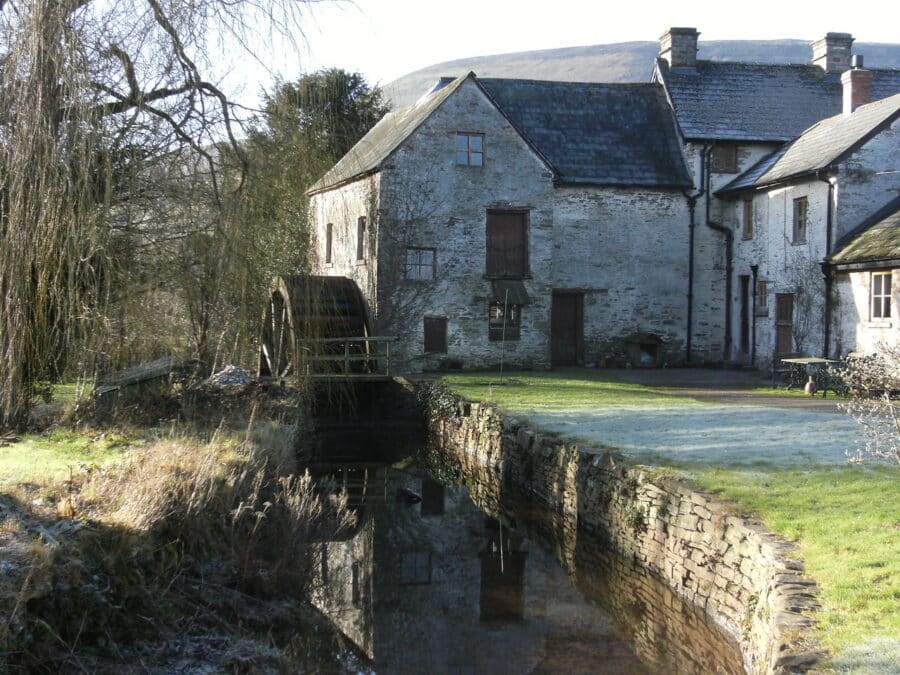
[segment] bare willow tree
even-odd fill
[[[245,27],[264,26],[297,35],[303,0],[0,0],[0,297],[0,427],[24,426],[38,384],[52,379],[74,363],[89,371],[112,325],[107,311],[118,271],[130,267],[135,252],[127,250],[127,235],[111,245],[111,233],[133,234],[141,225],[132,206],[155,188],[147,182],[146,164],[167,153],[187,152],[207,163],[214,202],[224,197],[211,145],[223,140],[231,144],[240,163],[244,163],[235,133],[233,108],[222,91],[206,74],[212,71],[207,41],[212,34],[239,45],[251,44]]]

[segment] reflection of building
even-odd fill
[[[591,670],[609,666],[610,655],[625,672],[643,672],[639,661],[616,634],[607,615],[583,599],[554,558],[493,518],[486,517],[469,499],[464,487],[444,487],[417,474],[392,472],[387,502],[370,505],[361,525],[349,539],[321,544],[322,560],[316,571],[314,604],[372,659],[377,672],[404,673],[529,672],[540,666],[552,671],[553,663],[575,650],[581,667]],[[415,504],[413,493],[423,498]]]

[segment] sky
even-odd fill
[[[454,0],[444,3],[433,0],[314,0],[304,7],[300,47],[269,39],[257,54],[266,66],[245,58],[230,64],[229,88],[242,91],[241,98],[252,98],[272,82],[275,74],[287,80],[329,66],[362,73],[370,84],[384,85],[405,74],[443,61],[483,55],[631,41],[656,41],[669,26],[692,26],[700,30],[700,40],[795,39],[812,41],[830,31],[849,32],[862,42],[900,42],[900,5],[864,0],[853,3],[835,1],[755,0],[749,3],[657,0],[617,3],[589,0],[556,0],[540,3],[523,0]]]

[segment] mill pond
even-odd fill
[[[347,454],[340,463],[318,464],[318,474],[330,474],[339,488],[344,487],[359,516],[356,527],[338,541],[320,542],[312,602],[369,660],[374,673],[515,673],[598,672],[621,673],[698,672],[745,673],[739,648],[700,610],[678,596],[666,583],[633,560],[616,553],[602,537],[579,528],[575,518],[555,510],[510,485],[494,472],[471,469],[433,443],[406,460],[377,462],[373,457]]]

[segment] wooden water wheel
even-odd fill
[[[366,338],[370,335],[364,299],[355,281],[345,277],[286,275],[274,279],[269,291],[267,305],[264,312],[260,353],[259,376],[284,378],[292,374],[306,373],[308,364],[317,357],[338,349],[347,349],[337,338]]]

